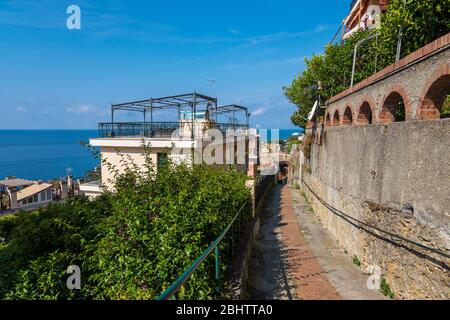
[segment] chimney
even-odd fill
[[[67,182],[65,181],[60,181],[61,197],[62,199],[66,199],[68,196]]]
[[[73,192],[74,187],[73,184],[73,180],[72,176],[68,175],[67,178],[67,185],[69,192]]]
[[[11,188],[7,188],[8,194],[9,195],[10,207],[11,210],[17,209],[19,206],[17,202],[17,188],[13,187]]]

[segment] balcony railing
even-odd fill
[[[188,122],[185,121],[181,122],[129,122],[107,123],[99,123],[98,127],[99,133],[99,137],[103,138],[118,137],[130,137],[135,136],[139,137],[160,138],[171,138],[176,130],[178,130],[178,136],[185,137],[194,137],[203,134],[204,131],[208,129],[218,129],[224,133],[230,129],[236,130],[241,129],[245,130],[249,128],[249,125],[245,124],[214,123],[198,122]]]

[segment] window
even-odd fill
[[[52,191],[53,190],[49,189],[47,191],[47,200],[52,200]]]
[[[160,168],[167,165],[168,163],[168,157],[167,153],[158,153],[157,156],[157,164],[158,168]]]
[[[35,194],[33,197],[33,202],[38,202],[38,194]]]

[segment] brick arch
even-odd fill
[[[327,112],[325,118],[325,126],[327,126],[327,127],[332,125],[331,121],[331,117],[329,112]]]
[[[343,110],[342,114],[341,115],[341,121],[342,125],[352,125],[353,123],[354,116],[352,110],[353,109],[349,106],[346,106]]]
[[[412,117],[412,110],[410,100],[408,95],[406,91],[402,85],[398,84],[394,84],[386,91],[387,93],[383,99],[381,106],[381,110],[378,118],[380,123],[389,123],[410,120]],[[404,112],[404,117],[397,118],[396,113],[401,110]]]
[[[376,105],[374,100],[370,95],[366,95],[361,101],[357,110],[356,111],[355,120],[356,124],[360,125],[364,125],[376,123],[377,122],[376,115]]]
[[[339,126],[341,123],[340,118],[340,114],[338,109],[335,109],[333,113],[332,122],[332,126]]]
[[[356,120],[357,124],[360,125],[366,125],[374,123],[373,110],[370,105],[366,100],[360,107],[358,112],[358,116]]]
[[[419,108],[417,112],[417,119],[426,120],[439,119],[441,115],[443,104],[447,95],[450,94],[450,64],[445,64],[438,67],[427,81],[423,89],[419,99]]]

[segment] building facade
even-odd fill
[[[126,168],[125,162],[133,163],[140,168],[144,168],[149,156],[155,170],[168,161],[175,164],[196,164],[203,163],[214,166],[234,166],[240,171],[245,172],[252,176],[256,175],[257,153],[256,130],[250,129],[248,120],[250,115],[245,107],[237,105],[217,106],[217,99],[196,93],[138,101],[115,105],[111,106],[111,123],[99,123],[99,137],[90,140],[91,146],[99,148],[102,161],[101,170],[101,180],[80,185],[80,191],[91,198],[100,195],[103,189],[113,190],[116,173],[123,173]],[[114,114],[119,111],[131,111],[143,113],[144,122],[114,122]],[[164,111],[175,117],[175,121],[154,121],[154,115]],[[224,116],[228,117],[227,121],[220,121]],[[147,113],[150,113],[150,121],[148,121]]]
[[[346,39],[359,30],[372,29],[376,28],[379,24],[381,19],[381,14],[387,10],[388,6],[388,0],[352,0],[349,13],[343,22],[343,39]]]

